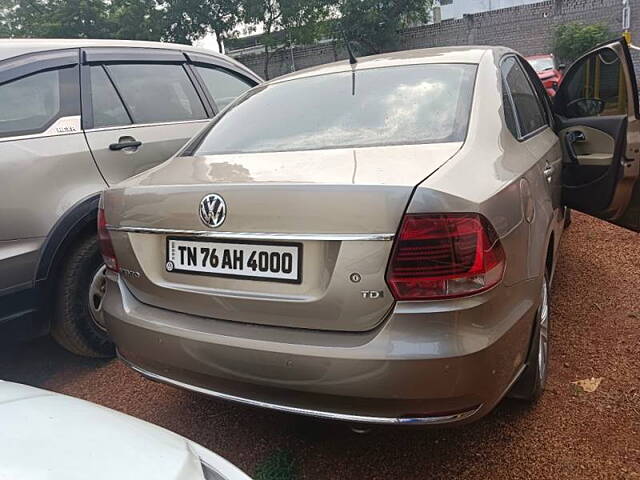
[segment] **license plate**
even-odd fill
[[[298,243],[279,243],[244,241],[209,240],[180,237],[167,237],[166,244],[166,271],[171,272],[237,278],[242,279],[294,283],[300,283],[302,276],[301,268],[302,260],[302,245]]]

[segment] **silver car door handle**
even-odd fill
[[[121,141],[117,143],[110,144],[109,146],[109,150],[113,151],[117,151],[125,149],[136,149],[142,145],[142,142],[133,140],[128,140],[126,141]]]

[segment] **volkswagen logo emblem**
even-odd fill
[[[199,215],[202,222],[208,227],[215,228],[223,224],[226,217],[226,205],[224,200],[220,195],[214,194],[208,194],[201,200],[199,208]]]

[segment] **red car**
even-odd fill
[[[526,59],[532,66],[537,73],[545,88],[549,95],[549,96],[553,97],[563,77],[564,64],[558,65],[553,54],[545,54],[526,57]]]

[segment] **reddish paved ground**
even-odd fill
[[[505,401],[487,418],[465,428],[427,431],[383,429],[364,436],[351,433],[342,425],[234,405],[146,381],[117,361],[103,362],[90,361],[67,354],[47,339],[0,353],[0,378],[32,384],[102,404],[174,430],[218,452],[248,472],[264,478],[265,466],[278,461],[293,461],[292,472],[281,466],[271,478],[350,479],[476,478],[480,479],[525,478],[640,478],[640,236],[576,214],[573,225],[564,238],[553,294],[553,341],[549,387],[538,404],[529,409],[514,401]],[[595,393],[580,393],[570,382],[591,377],[605,378]]]

